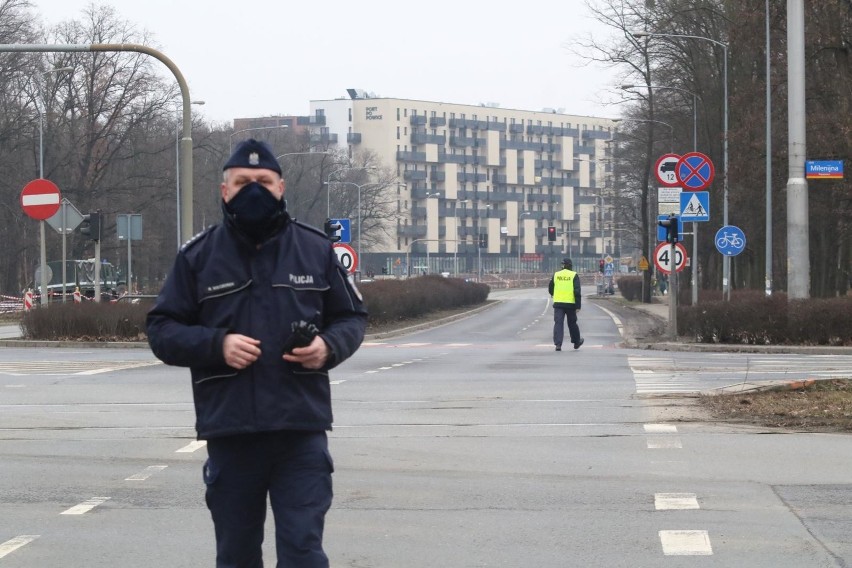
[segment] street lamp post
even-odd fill
[[[693,97],[693,151],[697,153],[697,105],[698,95],[691,91],[677,87],[673,87],[660,85],[622,85],[621,88],[626,90],[636,88],[659,89],[673,90],[688,94]],[[693,234],[692,278],[692,306],[697,305],[698,299],[698,222],[692,222]]]
[[[273,126],[254,127],[238,130],[230,134],[229,135],[229,154],[233,151],[232,140],[235,135],[247,132],[256,131],[278,129],[285,129],[289,128],[289,125],[275,125]]]
[[[362,263],[361,254],[361,220],[362,216],[361,211],[361,193],[362,187],[373,185],[381,185],[377,183],[372,183],[357,184],[353,182],[344,181],[340,181],[337,183],[352,185],[357,188],[357,238],[358,242],[357,249],[358,263]]]
[[[182,244],[181,229],[180,184],[180,121],[178,120],[176,128],[176,221],[177,243],[177,249],[179,250]],[[205,101],[201,100],[199,101],[191,101],[190,105],[204,105]],[[175,109],[176,115],[178,112],[178,105],[176,105]]]
[[[47,271],[46,248],[45,221],[39,220],[40,230],[40,302],[43,306],[48,304],[48,297],[47,288],[48,284]],[[39,112],[39,178],[44,179],[43,119],[46,105],[46,96],[39,82],[39,89],[41,93],[41,100],[42,108]],[[65,206],[63,203],[62,208],[62,245],[63,249],[62,270],[63,302],[65,302],[65,286],[67,278],[65,256],[66,256],[65,217]],[[73,71],[74,67],[62,67],[49,70],[41,74],[46,79],[49,74],[62,72]]]
[[[531,211],[523,211],[519,213],[517,230],[518,232],[518,245],[517,249],[518,265],[518,287],[520,287],[521,277],[521,218],[525,216],[531,215]]]
[[[728,225],[728,123],[729,108],[728,97],[728,44],[719,41],[708,37],[680,34],[653,33],[644,31],[637,31],[632,34],[635,38],[646,37],[662,37],[696,39],[708,41],[723,49],[723,95],[724,101],[723,124],[723,226]],[[723,254],[723,295],[726,300],[730,300],[730,256]]]
[[[371,171],[375,169],[373,166],[366,166],[364,167],[346,167],[334,170],[328,174],[327,179],[325,183],[327,191],[327,214],[326,218],[330,218],[330,187],[331,178],[334,174],[345,171],[356,171],[360,170]],[[354,183],[352,182],[340,182],[343,183]]]

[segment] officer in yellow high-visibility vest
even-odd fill
[[[566,318],[571,342],[577,350],[584,342],[577,323],[577,313],[581,308],[581,286],[578,274],[572,270],[573,266],[570,258],[564,258],[562,262],[563,268],[555,273],[549,283],[549,292],[553,299],[554,319],[553,339],[556,351],[561,351],[564,335],[564,322]]]

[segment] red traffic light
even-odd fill
[[[548,241],[552,242],[556,240],[556,227],[552,226],[549,226],[547,230],[548,240]]]

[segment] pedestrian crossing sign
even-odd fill
[[[680,196],[680,218],[681,222],[704,222],[709,221],[709,192],[705,191],[698,191],[696,192],[683,192]]]

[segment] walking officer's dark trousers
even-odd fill
[[[322,547],[324,519],[332,500],[332,464],[325,432],[281,431],[220,437],[207,440],[208,459],[204,467],[204,480],[207,486],[206,501],[214,523],[217,546],[217,568],[258,568],[263,567],[262,546],[268,494],[275,521],[278,568],[327,568],[329,563]]]

